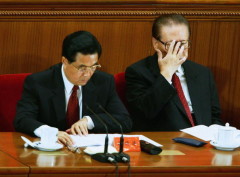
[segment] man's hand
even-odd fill
[[[58,134],[58,142],[62,144],[72,146],[74,143],[72,139],[69,135],[69,134],[63,131],[59,131]]]
[[[180,65],[184,62],[185,62],[186,58],[186,57],[183,56],[184,46],[181,46],[180,48],[181,42],[177,42],[176,46],[175,44],[175,40],[173,41],[172,41],[167,53],[165,57],[163,59],[162,52],[158,49],[154,49],[157,51],[158,57],[158,64],[160,69],[160,73],[170,82],[171,82],[172,76],[176,71]]]
[[[87,135],[88,133],[88,127],[87,125],[88,121],[86,117],[84,117],[71,126],[71,128],[67,130],[67,132],[72,134],[75,135]]]

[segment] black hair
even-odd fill
[[[189,23],[187,19],[183,16],[179,14],[166,14],[158,17],[154,20],[152,28],[152,37],[154,37],[156,39],[161,39],[161,29],[163,26],[167,26],[175,24],[183,24],[187,26],[189,33],[189,38],[191,33],[191,32]]]
[[[65,37],[65,38],[62,45],[62,56],[63,56],[71,63],[75,61],[75,58],[78,52],[84,55],[98,53],[98,58],[100,58],[102,51],[101,45],[100,44],[94,35],[93,36],[90,32],[84,31],[77,31]]]

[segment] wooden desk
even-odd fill
[[[27,177],[29,172],[29,167],[28,167],[24,165],[7,154],[1,151],[0,152],[0,177]]]
[[[195,176],[200,177],[211,176],[224,177],[228,176],[235,177],[240,177],[240,150],[239,148],[231,152],[227,152],[216,150],[209,144],[205,145],[204,147],[198,148],[176,143],[174,143],[171,139],[179,136],[186,137],[190,137],[190,136],[180,132],[137,132],[131,134],[142,134],[164,145],[162,150],[178,150],[186,155],[149,155],[143,152],[133,152],[128,154],[131,156],[131,177],[148,177],[152,176],[171,177],[169,176],[178,177],[190,177]],[[97,177],[110,176],[115,176],[115,165],[109,164],[101,163],[91,159],[90,156],[83,154],[85,153],[77,154],[70,152],[65,148],[62,150],[54,152],[45,152],[23,147],[23,142],[20,137],[21,133],[0,133],[0,139],[5,141],[0,143],[0,150],[15,158],[24,164],[30,167],[30,177],[65,177],[69,176],[80,177],[88,177],[93,176]],[[119,170],[120,176],[127,176],[127,165],[119,162]],[[26,135],[25,136],[32,140],[38,140]]]

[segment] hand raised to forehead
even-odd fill
[[[157,51],[158,57],[158,64],[160,69],[160,73],[170,82],[173,74],[175,73],[178,68],[186,59],[183,54],[184,48],[184,46],[181,46],[181,42],[176,42],[174,39],[171,43],[166,55],[163,57],[162,52],[158,49],[154,49]]]

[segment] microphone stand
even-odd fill
[[[130,162],[130,156],[127,154],[123,152],[124,139],[123,135],[123,131],[122,126],[116,118],[115,118],[108,112],[99,104],[98,103],[99,108],[105,113],[120,127],[121,135],[120,140],[120,144],[119,153],[113,153],[115,156],[115,160],[118,162]]]
[[[108,130],[107,126],[99,116],[91,109],[86,105],[86,108],[98,119],[105,128],[106,132],[105,142],[104,147],[104,153],[97,153],[91,156],[94,159],[100,162],[101,162],[108,163],[106,162],[116,163],[115,156],[111,154],[108,153],[108,139],[109,141],[108,134]]]

